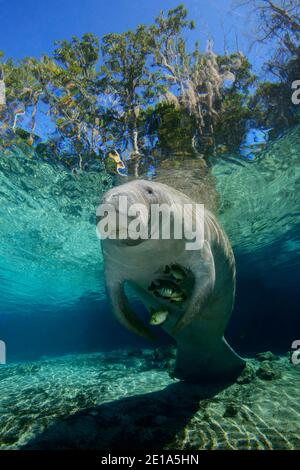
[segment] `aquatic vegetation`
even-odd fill
[[[186,269],[181,266],[177,264],[174,264],[170,266],[166,266],[165,270],[164,271],[165,274],[170,274],[173,279],[178,283],[180,283],[186,278],[187,274],[187,273]]]

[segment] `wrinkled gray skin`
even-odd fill
[[[153,334],[132,309],[124,291],[124,283],[129,283],[149,310],[164,307],[171,313],[161,327],[176,340],[178,347],[175,374],[178,378],[199,383],[216,381],[221,382],[234,380],[241,372],[245,363],[229,346],[223,336],[232,311],[235,291],[235,263],[231,247],[225,234],[212,214],[205,208],[204,233],[204,243],[202,249],[186,251],[186,240],[165,240],[161,239],[135,240],[102,239],[102,249],[104,258],[107,293],[116,317],[128,330],[152,340]],[[102,202],[112,204],[118,209],[118,195],[127,196],[129,203],[144,203],[149,209],[151,204],[173,203],[182,204],[192,202],[187,196],[164,184],[141,180],[135,180],[112,189],[105,194]],[[190,289],[186,300],[178,306],[166,300],[155,297],[148,289],[153,279],[163,279],[165,266],[177,263],[191,272],[189,281]]]

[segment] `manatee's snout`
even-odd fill
[[[111,189],[105,193],[102,197],[101,203],[98,209],[96,221],[97,225],[97,229],[101,239],[108,238],[118,241],[127,246],[135,246],[140,244],[149,239],[151,235],[151,205],[157,203],[155,189],[157,185],[141,180],[136,180]],[[109,224],[105,223],[109,220]]]
[[[106,204],[113,203],[113,205],[118,197],[118,194],[116,192],[112,192],[108,191],[110,192],[105,193],[102,199],[101,203]]]
[[[104,194],[102,199],[101,204],[106,205],[118,213],[123,215],[127,215],[128,219],[132,219],[133,215],[135,212],[135,208],[137,209],[138,204],[140,209],[142,204],[147,211],[149,207],[149,202],[141,190],[140,185],[135,182],[131,182],[112,189],[108,191]]]
[[[116,190],[111,190],[107,192],[106,192],[102,198],[101,204],[110,204],[117,208],[119,204],[120,197],[125,198],[127,198],[127,194],[125,192],[121,192]]]

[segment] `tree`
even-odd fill
[[[216,120],[214,130],[215,140],[217,144],[224,146],[231,150],[238,151],[246,131],[246,125],[249,120],[257,116],[253,111],[253,106],[251,100],[251,95],[250,91],[254,86],[257,80],[256,76],[251,71],[251,64],[245,56],[241,55],[232,54],[228,57],[224,56],[218,56],[217,60],[221,68],[223,63],[227,64],[231,62],[234,66],[235,60],[238,60],[238,67],[234,71],[235,79],[231,86],[222,89],[220,98],[217,105],[218,116]]]
[[[270,60],[266,62],[265,69],[269,76],[269,80],[258,85],[256,92],[251,103],[259,124],[274,127],[277,133],[283,131],[281,130],[299,121],[299,109],[291,102],[292,90],[292,83],[300,77],[300,5],[299,0],[255,0],[249,3],[253,9],[253,13],[258,17],[257,42],[272,43],[274,48],[274,53]]]
[[[201,53],[198,42],[192,52],[187,52],[185,42],[182,36],[182,32],[185,28],[194,29],[194,23],[187,20],[187,10],[180,4],[177,8],[170,10],[166,16],[162,12],[151,29],[153,40],[152,46],[156,64],[161,72],[160,78],[166,89],[164,96],[165,102],[188,112],[194,119],[195,125],[192,140],[192,146],[196,154],[212,152],[215,148],[214,127],[218,117],[217,105],[221,98],[221,89],[226,80],[234,81],[235,77],[233,71],[238,70],[242,62],[242,57],[239,52],[230,57],[224,57],[222,62],[218,61],[218,57],[213,51],[213,41],[208,41],[205,52]]]
[[[163,155],[167,156],[179,154],[183,156],[192,154],[193,152],[192,142],[196,123],[194,117],[187,110],[166,102],[162,102],[157,104],[154,111],[156,118],[156,126],[152,128],[152,132],[154,131],[157,138],[156,148],[160,150]]]
[[[196,42],[192,50],[187,49],[184,34],[196,26],[189,20],[186,8],[182,5],[159,15],[152,26],[139,25],[136,29],[119,34],[113,33],[105,35],[101,43],[95,35],[91,34],[56,42],[53,54],[39,59],[27,58],[17,62],[10,59],[0,61],[0,86],[5,103],[0,104],[0,127],[12,140],[18,136],[37,148],[43,159],[53,155],[70,165],[77,164],[82,171],[95,159],[101,160],[104,154],[113,149],[129,153],[128,168],[135,176],[150,163],[154,164],[152,152],[159,159],[171,154],[194,155],[205,157],[215,154],[219,145],[237,150],[243,137],[247,120],[255,117],[258,123],[269,126],[272,119],[279,128],[295,122],[299,117],[291,102],[291,81],[299,78],[300,71],[299,40],[299,8],[296,0],[282,1],[275,4],[273,0],[254,0],[260,17],[268,21],[264,26],[262,40],[278,38],[280,49],[285,48],[285,60],[279,53],[268,65],[269,70],[277,79],[258,85],[256,94],[250,95],[256,82],[247,59],[240,51],[222,56],[215,54],[212,41],[208,41],[204,50]],[[35,135],[37,117],[41,115],[39,109],[50,117],[55,125],[55,133],[44,142],[39,142]],[[29,121],[20,119],[24,115],[29,116]]]
[[[27,58],[17,63],[9,59],[2,64],[2,76],[4,81],[6,93],[5,108],[2,113],[3,125],[11,128],[14,133],[18,126],[19,117],[30,113],[30,122],[29,124],[30,134],[27,142],[32,145],[34,138],[36,123],[36,117],[39,103],[43,94],[43,88],[33,71],[40,66],[37,59]]]
[[[96,69],[99,58],[99,41],[93,34],[86,34],[80,39],[74,36],[71,41],[57,41],[54,53],[54,61],[46,57],[44,62],[46,73],[46,100],[49,105],[51,114],[54,119],[58,131],[65,141],[65,147],[69,152],[73,150],[78,155],[79,167],[83,170],[84,159],[95,155],[99,149],[102,131],[104,134],[104,113],[98,101],[98,96],[102,89],[102,82]]]
[[[294,54],[297,50],[299,46],[300,34],[300,5],[299,0],[249,0],[240,2],[241,5],[249,5],[254,14],[258,17],[259,21],[256,33],[258,42],[270,42],[274,41],[276,46],[275,57],[278,56]]]
[[[120,34],[109,34],[104,37],[102,43],[103,61],[104,63],[101,69],[106,86],[106,93],[112,96],[115,104],[114,108],[113,119],[115,123],[119,128],[119,140],[124,143],[126,149],[130,146],[132,150],[131,158],[134,162],[134,172],[137,177],[143,143],[140,138],[141,112],[143,108],[151,103],[155,96],[154,85],[154,76],[151,72],[148,65],[149,55],[149,35],[145,25],[139,25],[135,31],[130,30]]]

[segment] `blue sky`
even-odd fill
[[[100,36],[110,32],[122,32],[129,28],[134,28],[139,23],[151,23],[161,9],[167,10],[178,5],[181,0],[13,0],[0,0],[0,50],[4,51],[6,56],[18,58],[30,55],[38,57],[43,53],[51,53],[54,41],[60,39],[68,39],[73,35],[79,36],[86,32],[91,32]],[[224,33],[227,39],[227,47],[231,50],[235,50],[237,35],[239,48],[249,56],[249,47],[254,37],[249,26],[249,13],[245,8],[233,9],[231,0],[188,0],[184,2],[189,11],[190,18],[196,20],[196,30],[190,33],[187,39],[191,43],[199,39],[203,46],[208,38],[213,38],[216,52],[224,53]],[[257,71],[268,54],[268,49],[255,46],[250,53],[251,60]]]

